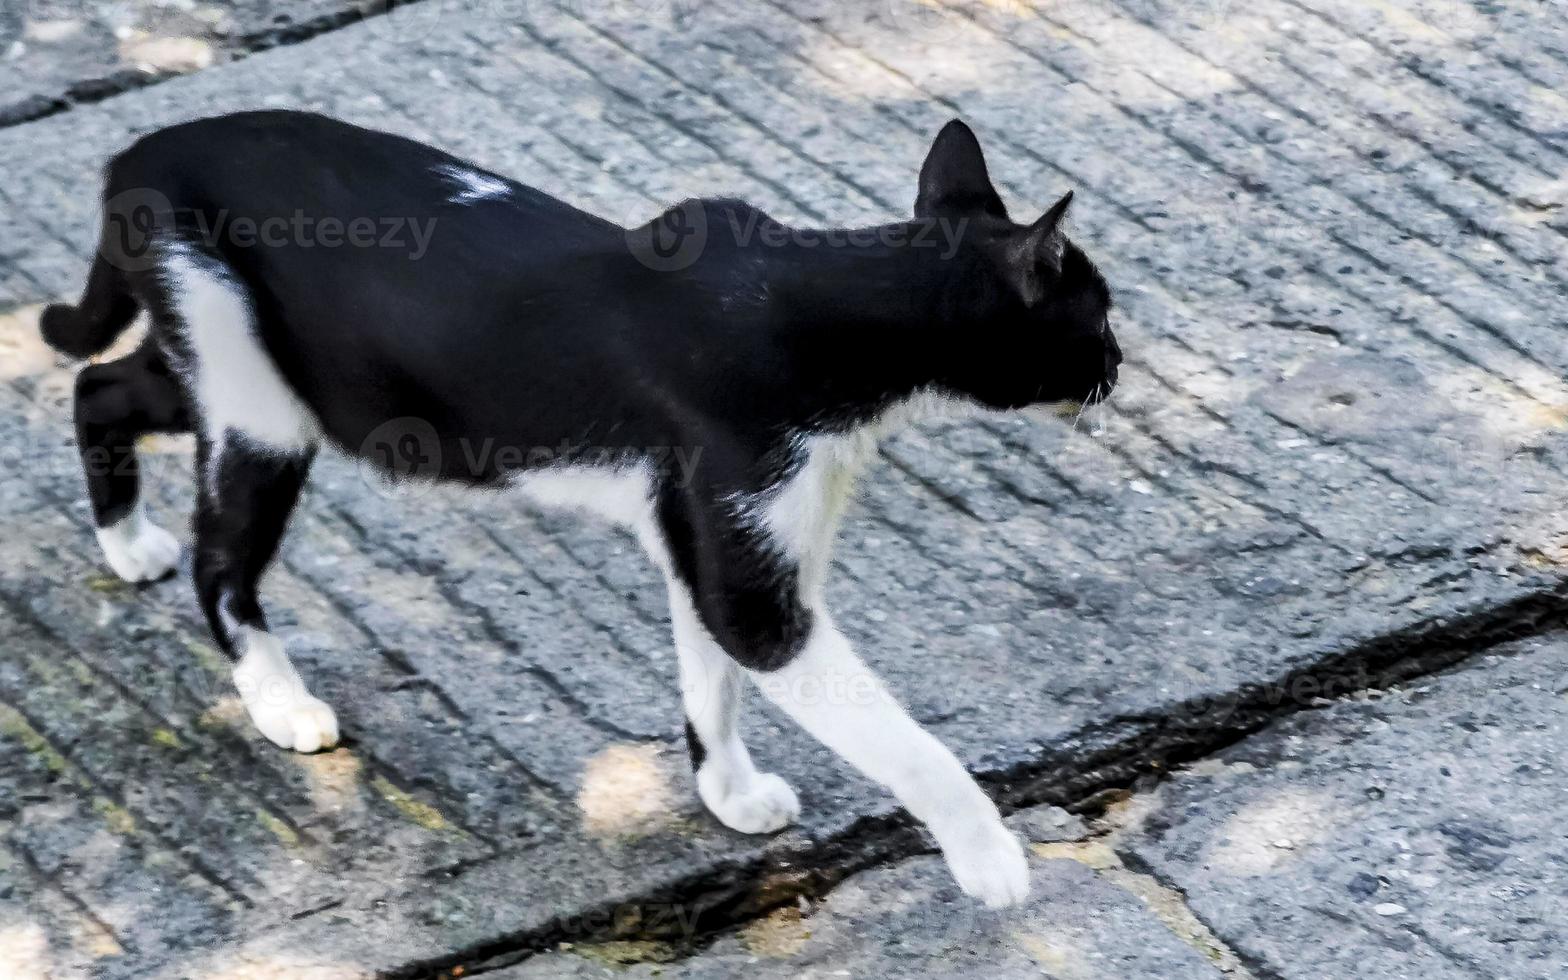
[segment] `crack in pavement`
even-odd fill
[[[1421,622],[1319,658],[1272,681],[1243,686],[1219,697],[1183,702],[1155,713],[1116,715],[1081,733],[1064,748],[1047,751],[1012,767],[979,776],[1007,812],[1045,804],[1065,805],[1079,814],[1104,815],[1130,795],[1129,788],[1146,788],[1179,765],[1205,758],[1296,712],[1313,710],[1443,670],[1518,637],[1538,634],[1568,620],[1568,583],[1556,583],[1511,602],[1443,620]],[[685,908],[692,929],[673,935],[673,955],[689,957],[780,908],[825,896],[852,874],[932,852],[930,845],[902,813],[864,818],[843,831],[788,854],[775,850],[744,860],[726,859],[626,901],[608,902],[538,928],[518,932],[435,960],[415,961],[386,975],[394,977],[439,976],[460,967],[469,975],[512,965],[569,940],[576,944],[670,940],[672,923],[617,915],[626,908]],[[1141,898],[1183,940],[1226,965],[1234,952],[1185,906],[1179,891],[1119,856],[1121,880],[1112,882]],[[1256,965],[1236,958],[1233,975],[1264,977]],[[1087,755],[1081,747],[1085,741],[1107,746]],[[584,931],[583,922],[603,924]],[[1431,556],[1412,552],[1412,561]]]
[[[1181,708],[1156,720],[1156,727],[1086,760],[1073,760],[1067,752],[1051,752],[1004,772],[978,775],[1006,815],[1041,805],[1056,805],[1097,822],[1096,831],[1081,841],[1033,845],[1037,855],[1075,859],[1141,900],[1172,933],[1210,959],[1225,975],[1252,980],[1272,980],[1272,971],[1240,954],[1190,909],[1182,892],[1114,843],[1120,829],[1134,821],[1138,801],[1177,768],[1207,758],[1298,712],[1318,710],[1442,671],[1513,640],[1542,634],[1568,623],[1568,582],[1511,602],[1444,622],[1423,624],[1386,634],[1266,685],[1242,688],[1227,711],[1196,704],[1192,722],[1177,721]],[[819,901],[851,875],[935,851],[919,829],[902,812],[865,818],[803,852],[765,854],[751,861],[724,861],[633,900],[605,903],[604,907],[447,956],[414,962],[382,975],[392,980],[447,980],[509,967],[568,942],[583,946],[603,943],[656,942],[675,960],[690,959],[719,940],[786,906]],[[685,908],[679,922],[644,923],[638,916],[617,915],[618,909]],[[604,926],[583,930],[582,923],[604,922]],[[1122,718],[1108,724],[1150,721]]]
[[[1249,969],[1241,955],[1217,935],[1190,907],[1184,893],[1149,870],[1133,866],[1116,847],[1116,837],[1128,826],[1128,820],[1118,819],[1115,827],[1104,828],[1082,840],[1031,844],[1031,850],[1041,858],[1073,860],[1083,864],[1099,877],[1134,896],[1177,938],[1200,953],[1226,976],[1251,980],[1264,980],[1262,975]]]

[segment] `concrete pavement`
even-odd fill
[[[1563,299],[1566,54],[1548,8],[1342,2],[878,5],[469,5],[427,0],[310,39],[0,130],[0,275],[3,490],[0,843],[12,890],[0,896],[0,935],[63,973],[201,976],[235,970],[410,975],[510,964],[563,943],[669,942],[676,955],[745,929],[771,909],[826,895],[848,874],[861,893],[940,892],[941,878],[907,863],[923,846],[886,800],[777,717],[756,708],[751,741],[803,794],[803,825],[771,840],[730,835],[700,813],[685,775],[667,625],[655,576],[625,538],[563,518],[500,510],[483,498],[390,495],[342,461],[321,465],[265,596],[301,664],[344,719],[346,746],[310,759],[280,754],[247,729],[183,581],[135,591],[112,584],[92,550],[65,406],[70,376],[36,347],[31,304],[77,290],[93,240],[96,175],[106,157],[142,131],[195,115],[256,106],[302,106],[433,141],[616,220],[636,221],[689,194],[738,193],[797,224],[864,223],[905,215],[927,140],[953,114],[974,123],[1009,202],[1021,213],[1076,189],[1075,233],[1116,286],[1130,364],[1115,404],[1077,432],[1016,421],[931,425],[891,443],[845,526],[833,587],[845,627],[908,702],[1009,807],[1069,803],[1094,813],[1110,791],[1208,754],[1289,711],[1441,668],[1561,615],[1567,348]],[[159,455],[162,520],[179,529],[189,508],[187,445]],[[1028,969],[1042,964],[994,931],[980,944]],[[1142,915],[1115,892],[1102,901],[1137,936]]]

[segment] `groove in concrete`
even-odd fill
[[[1286,717],[1433,674],[1507,642],[1568,624],[1568,582],[1445,622],[1424,623],[1381,636],[1262,685],[1250,685],[1234,692],[1232,701],[1184,705],[1163,718],[1116,718],[1106,726],[1149,725],[1109,749],[1086,758],[1074,758],[1070,751],[1049,752],[1003,772],[978,775],[1005,813],[1049,803],[1089,817],[1101,817],[1134,786],[1145,789],[1176,767],[1205,758]],[[928,841],[902,812],[859,820],[842,833],[815,843],[807,852],[743,862],[728,861],[676,881],[630,904],[676,906],[692,911],[676,931],[672,922],[645,929],[612,914],[624,900],[574,916],[575,923],[604,921],[616,924],[584,933],[561,922],[504,937],[454,955],[414,962],[383,975],[390,980],[435,980],[479,974],[515,964],[565,942],[659,941],[672,944],[683,958],[696,954],[719,938],[783,906],[822,899],[850,874],[932,851]],[[1212,949],[1216,964],[1229,975],[1269,980],[1271,972],[1240,957],[1189,910],[1174,887],[1155,878],[1148,869],[1124,865],[1118,883],[1143,899],[1174,931]]]

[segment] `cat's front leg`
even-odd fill
[[[933,833],[960,887],[992,906],[1020,903],[1028,894],[1029,870],[1020,842],[1002,825],[997,809],[950,751],[912,720],[834,625],[822,599],[826,549],[834,506],[811,507],[804,518],[787,511],[803,498],[785,491],[760,522],[743,513],[741,525],[733,524],[733,508],[667,506],[662,512],[662,533],[643,538],[669,580],[688,711],[700,748],[698,786],[719,778],[705,775],[714,744],[728,747],[718,772],[733,774],[749,803],[783,785],[750,780],[751,762],[734,733],[733,710],[739,693],[728,681],[726,659],[742,667],[769,698],[813,736],[866,775],[885,786]],[[703,789],[704,801],[727,824],[734,810],[722,794]],[[819,487],[806,501],[832,501]],[[716,520],[713,511],[732,512]],[[703,682],[685,684],[693,675]]]
[[[678,645],[681,668],[683,695],[688,717],[687,736],[699,796],[706,808],[724,825],[741,833],[758,834],[777,832],[797,820],[801,805],[792,787],[779,775],[758,771],[738,733],[738,711],[743,698],[743,673],[715,643],[695,646]]]
[[[1029,895],[1029,868],[1019,840],[1002,825],[997,809],[951,752],[915,722],[857,655],[823,610],[815,610],[813,625],[801,650],[781,668],[749,671],[767,696],[817,739],[869,777],[889,788],[915,817],[924,823],[934,836],[959,886],[993,908],[1019,903]]]
[[[727,654],[702,622],[687,587],[669,566],[662,542],[654,541],[650,551],[665,570],[686,720],[686,736],[699,796],[705,807],[725,826],[746,834],[774,833],[792,823],[799,817],[800,805],[794,790],[779,776],[757,770],[739,734],[739,715],[744,696],[745,678],[739,665]]]

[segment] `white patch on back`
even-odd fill
[[[451,203],[467,205],[486,199],[499,199],[507,197],[511,191],[510,185],[501,179],[464,167],[452,164],[443,164],[434,168],[437,174],[457,185],[459,191],[450,198]]]
[[[106,562],[122,580],[133,583],[158,580],[173,571],[179,561],[180,544],[172,534],[147,519],[144,507],[139,500],[127,516],[112,525],[94,529]]]
[[[187,249],[171,248],[163,269],[193,361],[181,366],[188,388],[198,404],[202,428],[214,446],[214,459],[220,454],[223,439],[228,431],[238,432],[262,449],[294,454],[310,448],[321,438],[317,419],[280,374],[258,339],[252,307],[242,288],[214,262],[191,255]]]
[[[262,735],[281,747],[304,753],[330,748],[337,744],[339,736],[337,720],[331,707],[310,694],[285,652],[282,644],[273,634],[250,627],[238,627],[234,646],[240,656],[233,673],[233,679],[247,712]]]

